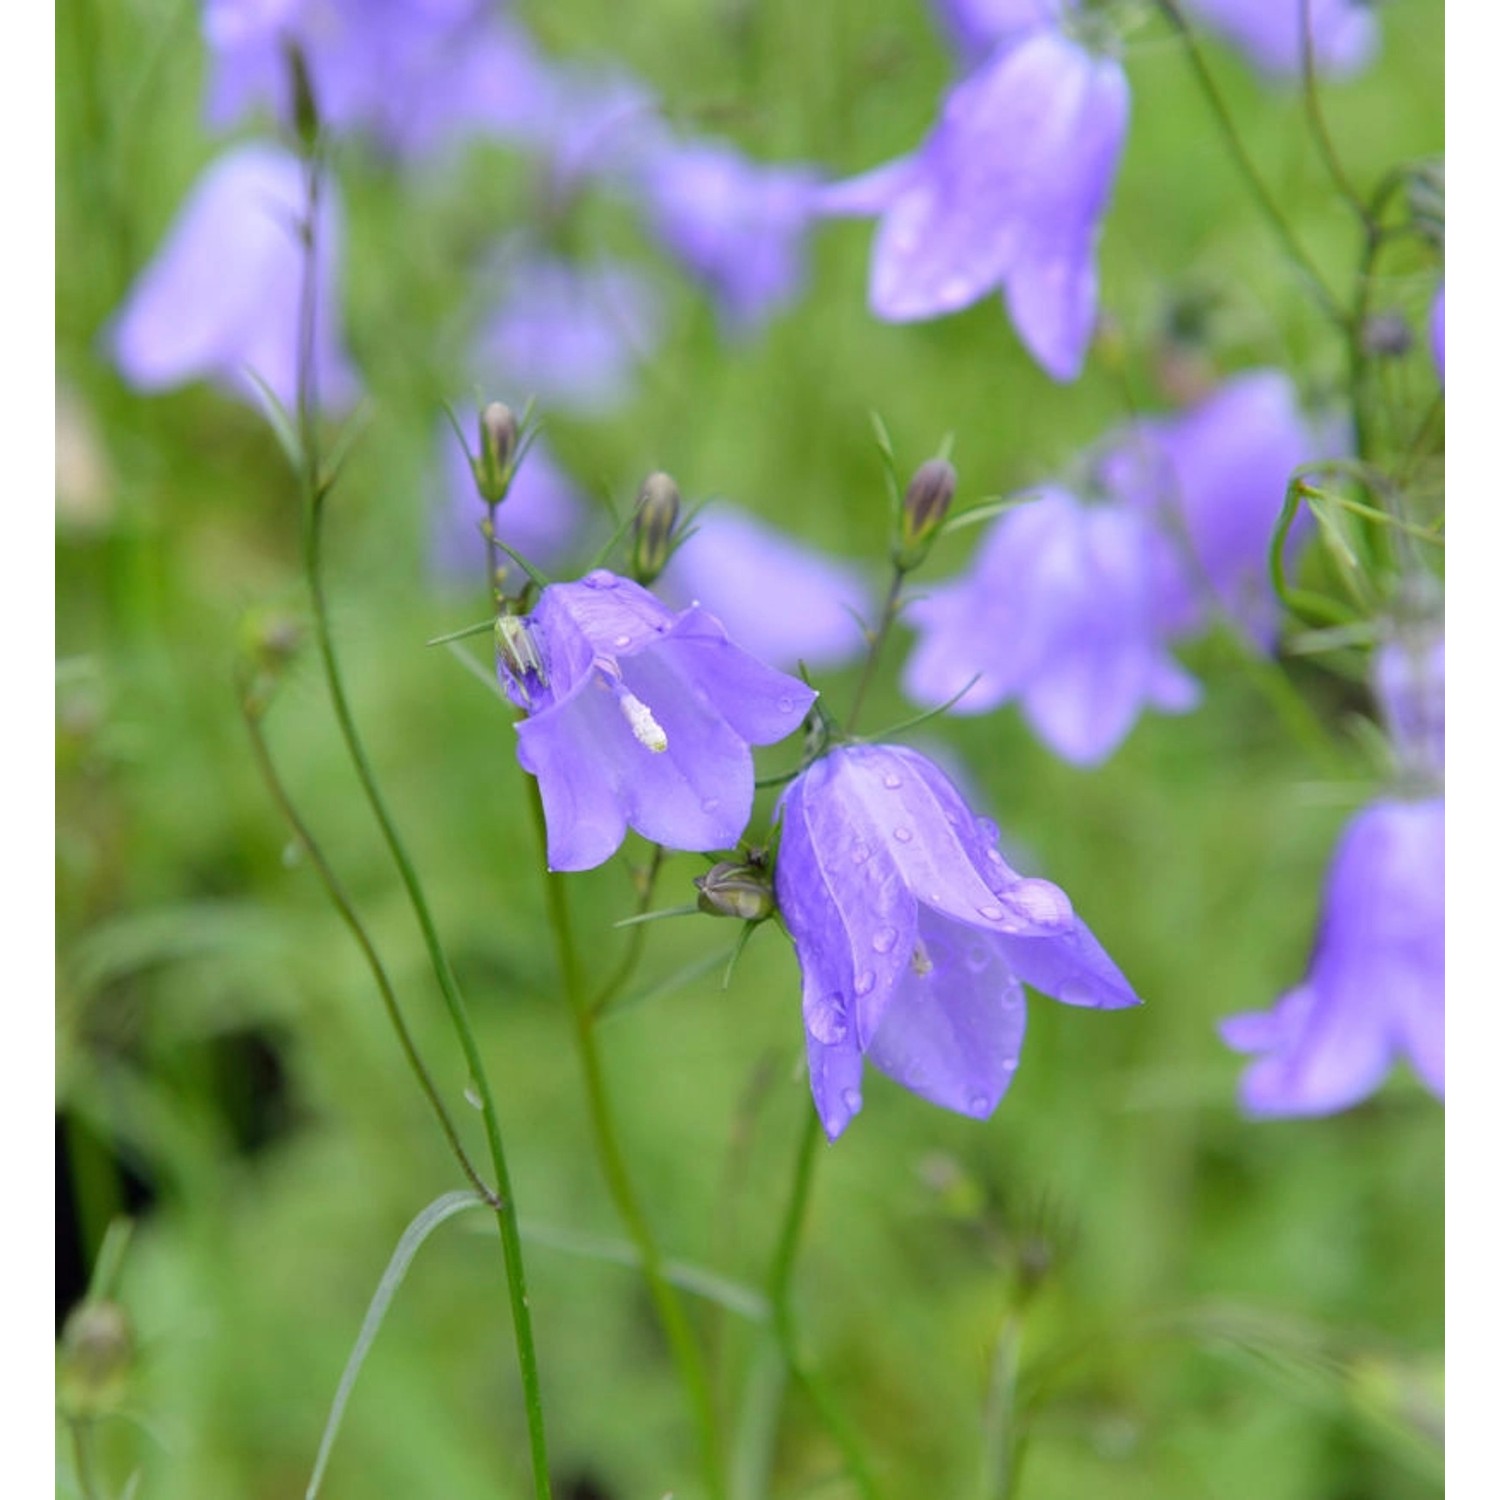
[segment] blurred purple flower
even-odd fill
[[[854,615],[873,619],[873,601],[866,581],[853,567],[803,546],[728,504],[714,503],[696,514],[692,535],[679,547],[657,585],[664,597],[682,604],[701,602],[723,623],[732,640],[757,657],[779,668],[794,669],[799,660],[817,668],[833,668],[850,660],[865,648],[864,634]]]
[[[815,208],[816,175],[808,168],[764,165],[750,160],[725,143],[710,141],[678,143],[666,140],[643,157],[638,184],[652,228],[665,247],[713,295],[726,325],[735,332],[749,332],[798,296],[804,277],[804,242]]]
[[[1270,369],[1237,374],[1199,404],[1173,416],[1142,419],[1107,455],[1100,470],[1106,488],[1150,516],[1164,534],[1176,540],[1181,562],[1159,579],[1158,607],[1164,624],[1173,635],[1202,629],[1213,599],[1258,640],[1269,641],[1280,615],[1268,573],[1269,548],[1293,471],[1338,446],[1315,434],[1299,413],[1295,388],[1288,376]],[[1289,559],[1306,525],[1295,528],[1285,551]]]
[[[931,0],[933,9],[966,66],[974,66],[989,56],[995,46],[1012,42],[1037,29],[1057,26],[1063,17],[1074,8],[1077,0]]]
[[[1441,383],[1445,383],[1445,282],[1440,284],[1432,304],[1429,319],[1429,336],[1432,358]]]
[[[490,13],[483,0],[208,0],[203,27],[213,60],[208,105],[209,122],[220,129],[230,126],[259,104],[268,104],[280,121],[291,123],[292,104],[285,46],[295,40],[306,60],[321,118],[336,131],[365,130],[389,150],[414,155],[426,152],[467,131],[523,142],[534,139],[551,112],[553,75],[519,27]]]
[[[1128,982],[1073,911],[1065,893],[1048,881],[1021,878],[998,854],[994,825],[975,816],[945,775],[927,758],[902,746],[844,745],[815,761],[786,789],[779,807],[782,830],[775,876],[777,899],[801,963],[807,1052],[813,1096],[827,1136],[837,1138],[862,1106],[861,1083],[864,1061],[934,1104],[977,1118],[988,1118],[1007,1089],[1019,1059],[1025,1016],[1022,981],[1067,1004],[1111,1009],[1139,1003]]]
[[[1166,546],[1146,518],[1120,505],[1082,504],[1061,488],[1046,488],[1038,498],[1002,515],[992,525],[967,575],[912,601],[906,617],[920,637],[904,671],[903,688],[912,701],[931,707],[945,702],[979,676],[952,708],[955,713],[981,713],[1015,697],[1036,734],[1063,758],[1084,765],[1097,764],[1111,754],[1147,706],[1174,713],[1192,709],[1199,699],[1198,684],[1168,655],[1157,603],[1160,580],[1172,568]]]
[[[586,503],[540,437],[531,441],[498,513],[497,535],[539,569],[545,570],[567,557],[586,516]],[[460,583],[477,585],[483,582],[487,565],[486,546],[479,526],[486,516],[468,457],[451,428],[445,422],[437,441],[443,458],[438,501],[432,508],[431,559],[435,572]],[[519,586],[523,576],[515,569]]]
[[[1256,67],[1274,77],[1294,79],[1301,74],[1305,35],[1304,10],[1307,6],[1313,53],[1319,73],[1331,77],[1349,76],[1361,70],[1374,56],[1379,46],[1379,29],[1369,0],[1183,0],[1183,7],[1200,18],[1205,25],[1243,52]]]
[[[139,390],[159,392],[198,378],[210,378],[255,402],[261,398],[249,371],[259,377],[289,410],[296,407],[303,258],[297,227],[306,211],[303,169],[294,155],[272,145],[246,144],[228,151],[209,166],[195,184],[152,262],[139,275],[107,334],[116,363],[127,382]],[[339,260],[340,214],[335,193],[325,184],[317,233],[318,251],[314,373],[321,400],[329,407],[347,406],[357,395],[358,382],[338,340],[334,269]]]
[[[1224,1040],[1237,1051],[1258,1055],[1242,1077],[1241,1100],[1246,1113],[1261,1117],[1326,1114],[1352,1106],[1375,1090],[1398,1056],[1405,1053],[1428,1088],[1441,1098],[1444,1086],[1444,802],[1437,799],[1418,802],[1379,801],[1363,809],[1347,826],[1332,860],[1314,953],[1306,980],[1268,1011],[1235,1016],[1220,1023]]]
[[[628,826],[670,848],[702,852],[733,847],[749,820],[755,791],[751,745],[775,743],[797,729],[816,695],[803,683],[769,668],[732,643],[715,617],[698,607],[675,614],[642,587],[599,569],[577,582],[548,585],[526,623],[526,650],[502,655],[501,678],[513,701],[528,714],[517,726],[519,764],[537,778],[546,817],[549,869],[570,871],[594,868],[618,850]]]
[[[872,260],[870,299],[874,314],[891,322],[926,319],[957,311],[1001,287],[1021,341],[1054,380],[1072,380],[1081,370],[1098,309],[1095,248],[1124,141],[1130,101],[1125,75],[1115,60],[1092,55],[1057,31],[1041,30],[997,54],[951,90],[934,129],[916,153],[856,179],[824,189],[818,197],[823,213],[880,216]]]
[[[514,244],[503,255],[501,302],[480,333],[478,359],[485,381],[521,391],[554,409],[595,416],[616,407],[631,396],[636,366],[653,352],[661,336],[660,306],[654,288],[622,261],[604,260],[587,267]]]
[[[1445,755],[1445,641],[1440,631],[1409,626],[1406,631],[1377,649],[1372,662],[1372,686],[1398,762],[1405,774],[1438,786],[1442,785]]]

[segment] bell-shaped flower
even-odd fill
[[[912,601],[905,616],[920,638],[906,665],[902,689],[918,705],[937,706],[962,693],[951,706],[954,713],[981,713],[1015,697],[1031,729],[1055,752],[1076,764],[1098,764],[1114,750],[1147,706],[1175,714],[1196,706],[1199,686],[1168,654],[1157,606],[1159,581],[1172,565],[1164,541],[1145,518],[1118,504],[1083,504],[1060,488],[1046,488],[1038,498],[1001,515],[991,526],[967,574]]]
[[[729,330],[748,333],[799,295],[804,279],[804,245],[815,208],[816,175],[807,168],[758,164],[725,143],[712,141],[675,142],[664,138],[659,147],[645,156],[638,173],[638,188],[650,225],[660,242],[712,295]]]
[[[1350,76],[1365,67],[1379,49],[1379,28],[1369,0],[1181,0],[1185,9],[1238,49],[1264,74],[1283,79],[1296,79],[1302,72],[1305,46],[1310,38],[1315,66],[1320,74],[1330,77]]]
[[[954,312],[1003,287],[1012,322],[1025,346],[1054,379],[1071,380],[1080,373],[1096,319],[1098,290],[1094,251],[1123,146],[1129,110],[1129,85],[1117,61],[1092,54],[1059,32],[1044,28],[997,52],[949,93],[936,125],[916,153],[868,174],[823,190],[818,201],[824,213],[880,216],[872,258],[870,301],[876,316],[891,321],[925,320]]]
[[[481,330],[476,362],[487,383],[521,391],[554,410],[597,416],[619,405],[632,394],[637,366],[652,353],[661,335],[661,310],[654,288],[625,263],[607,259],[584,266],[514,243],[502,255],[500,302]]]
[[[1399,1056],[1407,1057],[1426,1086],[1441,1098],[1444,1079],[1444,802],[1434,799],[1417,802],[1377,801],[1359,812],[1343,832],[1328,876],[1318,935],[1307,977],[1269,1011],[1240,1015],[1221,1022],[1221,1035],[1232,1048],[1256,1057],[1242,1077],[1240,1095],[1245,1112],[1258,1117],[1328,1114],[1357,1104],[1376,1089]]]
[[[496,535],[540,570],[550,569],[567,557],[584,526],[587,508],[584,500],[541,436],[532,438],[496,516]],[[442,457],[431,513],[430,555],[433,570],[442,577],[475,587],[484,581],[488,554],[481,526],[488,513],[477,492],[468,454],[446,422],[436,440]],[[519,569],[513,569],[517,588],[526,580]],[[512,567],[506,557],[501,564]]]
[[[837,1138],[862,1107],[862,1074],[865,1061],[931,1103],[977,1118],[990,1116],[1017,1068],[1025,1022],[1023,982],[1067,1004],[1112,1009],[1139,1003],[1132,988],[1054,883],[1018,876],[996,849],[996,827],[973,813],[945,774],[917,751],[891,745],[853,744],[836,748],[807,767],[782,796],[775,883],[778,902],[801,964],[807,1053],[812,1094],[828,1138]]]
[[[797,730],[816,695],[805,683],[771,669],[732,643],[716,618],[698,606],[676,614],[635,583],[599,569],[579,581],[545,587],[532,614],[502,637],[501,678],[511,698],[528,715],[517,725],[519,764],[537,778],[546,819],[549,869],[570,871],[594,868],[619,849],[628,825],[649,839],[678,850],[703,851],[731,848],[743,833],[753,807],[754,771],[750,746],[774,743]]]
[[[1269,548],[1294,470],[1338,446],[1315,434],[1300,413],[1295,386],[1283,372],[1267,369],[1246,372],[1229,379],[1200,403],[1172,416],[1141,419],[1103,462],[1100,476],[1108,489],[1135,506],[1176,542],[1180,561],[1171,576],[1160,580],[1159,608],[1172,634],[1187,634],[1204,628],[1215,605],[1264,643],[1273,636],[1279,612],[1268,571]],[[1284,550],[1289,560],[1306,531],[1304,523],[1296,527]]]
[[[854,567],[800,544],[733,506],[717,501],[700,510],[657,585],[664,597],[684,605],[699,601],[722,622],[734,642],[772,666],[792,670],[801,661],[814,668],[833,668],[848,662],[867,647],[859,619],[873,619],[875,605],[867,582]]]
[[[258,402],[254,375],[290,410],[297,398],[304,255],[298,228],[307,210],[302,164],[289,151],[263,144],[245,144],[219,157],[197,181],[153,260],[138,276],[108,335],[117,368],[134,388],[155,392],[207,377]],[[315,238],[317,250],[313,373],[321,400],[332,408],[350,404],[357,392],[357,380],[338,341],[334,270],[339,258],[340,218],[336,195],[325,183]]]

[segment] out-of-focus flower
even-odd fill
[[[1372,686],[1398,762],[1405,774],[1434,786],[1442,785],[1445,754],[1445,643],[1441,630],[1410,626],[1377,650],[1372,663]]]
[[[1180,567],[1158,580],[1160,616],[1173,635],[1201,629],[1214,600],[1262,642],[1272,636],[1279,613],[1266,566],[1270,544],[1294,469],[1326,453],[1331,444],[1316,436],[1301,416],[1292,380],[1277,370],[1257,370],[1235,376],[1200,403],[1174,416],[1142,419],[1103,461],[1100,474],[1107,488],[1151,516],[1161,530],[1187,548]],[[1287,548],[1289,555],[1303,533],[1299,527]]]
[[[804,243],[815,206],[816,174],[808,168],[757,164],[722,141],[674,142],[664,139],[659,148],[644,155],[637,183],[650,224],[662,244],[712,295],[728,328],[739,333],[750,332],[799,294],[804,278]]]
[[[1444,1084],[1444,803],[1436,799],[1417,802],[1379,801],[1360,811],[1346,828],[1332,859],[1314,952],[1306,979],[1268,1011],[1237,1016],[1221,1022],[1221,1034],[1232,1049],[1257,1055],[1241,1080],[1241,1101],[1248,1114],[1261,1117],[1326,1114],[1352,1106],[1374,1091],[1399,1055],[1408,1057],[1425,1085],[1441,1098]]]
[[[302,165],[290,152],[264,144],[245,144],[222,155],[200,176],[152,262],[139,275],[108,334],[117,366],[131,386],[154,393],[199,378],[210,378],[258,402],[252,371],[289,410],[296,404],[303,255],[297,227],[306,213]],[[340,214],[331,184],[325,184],[317,228],[316,319],[313,342],[314,374],[321,400],[330,407],[346,406],[357,394],[357,381],[337,338],[338,317],[334,269],[339,260]]]
[[[1124,141],[1130,102],[1125,74],[1113,59],[1095,56],[1059,32],[1043,29],[998,52],[950,91],[934,129],[915,154],[819,193],[824,213],[880,216],[872,260],[870,299],[874,314],[891,322],[925,319],[951,313],[1002,287],[1017,333],[1041,366],[1056,380],[1072,380],[1081,370],[1097,312],[1096,243]]]
[[[1432,358],[1441,382],[1445,382],[1445,283],[1441,283],[1432,304],[1429,320],[1429,336]]]
[[[642,587],[599,569],[578,582],[549,585],[523,625],[525,649],[501,652],[501,678],[512,699],[528,716],[518,724],[518,760],[538,781],[546,818],[549,869],[592,869],[614,854],[629,827],[672,849],[703,851],[733,847],[749,819],[755,790],[751,746],[776,742],[797,729],[816,695],[806,684],[771,669],[732,643],[715,617],[698,607],[675,614]]]
[[[630,397],[637,365],[652,353],[661,335],[659,300],[649,283],[623,263],[604,259],[587,267],[515,245],[502,258],[503,288],[498,306],[479,336],[478,361],[485,377],[526,393],[552,409],[590,415],[604,413]]]
[[[532,439],[496,515],[496,535],[538,568],[545,570],[566,558],[583,525],[587,504],[540,437]],[[467,454],[446,422],[436,440],[442,455],[442,470],[432,511],[431,560],[436,573],[461,583],[476,584],[484,579],[488,556],[480,526],[486,516]],[[518,567],[513,570],[518,588],[525,580]]]
[[[1047,488],[1036,499],[996,519],[966,575],[911,602],[906,618],[920,636],[904,672],[903,689],[915,702],[932,707],[945,702],[978,678],[952,706],[955,713],[982,713],[1014,697],[1037,735],[1060,755],[1079,764],[1097,764],[1111,753],[1147,706],[1167,712],[1185,712],[1198,702],[1198,684],[1168,655],[1157,605],[1159,582],[1172,568],[1166,546],[1146,518],[1120,505],[1081,503],[1061,488]]]
[[[734,641],[767,663],[791,670],[800,660],[815,668],[832,668],[853,659],[866,645],[858,618],[873,619],[874,602],[865,579],[851,566],[803,546],[727,503],[715,502],[696,514],[691,535],[678,548],[658,584],[663,596],[683,603],[700,602],[714,613]]]
[[[295,42],[307,67],[321,120],[336,131],[365,131],[387,149],[407,155],[423,154],[459,135],[476,132],[521,143],[534,141],[549,119],[555,86],[552,72],[519,27],[490,13],[482,0],[208,0],[203,27],[213,61],[208,103],[209,121],[218,128],[229,127],[258,105],[268,105],[280,120],[291,122],[294,104],[286,58],[286,45]]]
[[[845,745],[814,761],[787,789],[779,807],[782,830],[776,866],[776,896],[801,964],[807,1053],[813,1096],[827,1136],[836,1139],[862,1107],[861,1080],[865,1060],[921,1098],[972,1117],[987,1118],[1004,1094],[1018,1063],[1025,1018],[1022,981],[1067,1004],[1112,1009],[1139,1003],[1132,989],[1055,884],[1021,877],[998,854],[994,825],[976,817],[941,770],[912,749],[886,745]]]
[[[1314,60],[1319,73],[1329,77],[1347,77],[1361,70],[1375,56],[1380,42],[1379,28],[1368,0],[1181,0],[1184,7],[1238,49],[1262,72],[1277,78],[1295,78],[1301,74],[1305,42],[1304,11],[1306,7]]]
[[[970,67],[990,55],[995,46],[1012,42],[1038,29],[1058,26],[1063,17],[1074,8],[1076,0],[932,0],[932,7],[964,63]]]

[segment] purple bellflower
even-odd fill
[[[888,321],[924,320],[958,311],[1001,287],[1021,341],[1054,380],[1072,380],[1080,373],[1096,318],[1098,293],[1095,248],[1123,145],[1129,110],[1128,84],[1117,61],[1093,55],[1059,32],[1043,28],[996,52],[949,93],[936,126],[916,153],[850,181],[825,188],[818,198],[823,213],[880,216],[872,258],[870,302],[875,315]]]
[[[1294,80],[1301,75],[1306,37],[1303,15],[1306,6],[1314,61],[1319,73],[1332,78],[1355,75],[1369,63],[1379,48],[1379,29],[1369,0],[1183,0],[1184,7],[1202,20],[1203,24],[1240,50],[1260,70],[1271,77]]]
[[[1444,802],[1436,798],[1417,802],[1377,801],[1359,812],[1343,832],[1329,872],[1316,944],[1307,977],[1269,1011],[1232,1017],[1221,1023],[1221,1036],[1235,1050],[1256,1055],[1240,1083],[1245,1112],[1260,1117],[1327,1114],[1350,1107],[1374,1091],[1399,1055],[1407,1056],[1425,1085],[1440,1098],[1444,1088]]]
[[[208,103],[208,119],[217,129],[230,126],[259,104],[268,104],[279,119],[291,124],[293,104],[284,47],[294,41],[305,57],[321,118],[336,131],[363,130],[387,149],[405,155],[424,154],[460,134],[477,133],[526,144],[546,118],[553,90],[552,74],[518,26],[488,14],[483,0],[208,0],[203,27],[213,61]]]
[[[700,602],[722,622],[733,641],[763,661],[789,671],[801,660],[810,667],[830,669],[850,661],[867,647],[857,616],[873,619],[874,605],[868,585],[856,569],[804,546],[730,505],[715,502],[695,515],[690,536],[678,547],[657,585],[664,597],[681,603]]]
[[[108,334],[115,362],[129,385],[147,392],[166,390],[198,378],[210,378],[254,402],[261,399],[250,374],[258,376],[288,410],[296,406],[300,313],[304,265],[297,227],[305,212],[303,169],[292,153],[265,144],[245,144],[222,155],[198,179],[152,262],[140,273]],[[340,221],[336,197],[325,189],[317,231],[317,318],[313,343],[313,372],[322,401],[332,408],[347,406],[357,394],[358,382],[338,342],[333,270],[338,261]]]
[[[619,848],[628,826],[670,848],[694,852],[731,848],[746,828],[755,794],[751,745],[772,744],[798,729],[816,694],[801,681],[774,671],[732,643],[715,617],[698,606],[676,614],[639,585],[600,569],[577,582],[549,585],[501,655],[501,678],[513,702],[528,714],[517,726],[519,764],[537,779],[545,812],[549,869],[575,871],[599,866]]]
[[[488,382],[523,391],[554,410],[597,416],[617,406],[631,396],[637,365],[653,351],[661,335],[660,304],[653,288],[625,264],[608,260],[585,267],[513,244],[503,258],[504,285],[500,303],[479,336],[478,362]]]
[[[667,140],[644,157],[638,186],[652,229],[663,245],[713,296],[726,327],[737,333],[749,333],[799,294],[804,278],[804,242],[814,213],[817,176],[807,168],[758,164],[723,142],[703,141],[680,143]]]
[[[1065,894],[1049,881],[1021,878],[998,854],[994,825],[975,816],[946,776],[930,760],[905,746],[843,745],[814,762],[786,789],[780,804],[781,835],[775,878],[777,898],[801,965],[807,1053],[812,1094],[827,1136],[836,1139],[862,1107],[861,1080],[865,1061],[923,1099],[977,1119],[990,1116],[1017,1068],[1025,1021],[1023,982],[1067,1004],[1115,1009],[1140,1003],[1127,981],[1074,912]]]
[[[1215,602],[1262,643],[1273,637],[1279,613],[1267,570],[1268,551],[1293,471],[1329,449],[1301,417],[1292,380],[1277,370],[1257,370],[1236,375],[1198,404],[1173,416],[1142,419],[1102,463],[1104,486],[1150,515],[1160,531],[1174,539],[1180,562],[1171,576],[1159,578],[1159,605],[1165,623],[1174,635],[1202,630]],[[1285,550],[1289,557],[1307,530],[1295,527]]]
[[[531,440],[497,515],[497,536],[543,571],[563,562],[583,527],[586,504],[541,437]],[[487,552],[480,526],[486,515],[466,452],[446,422],[437,440],[443,458],[438,500],[432,509],[431,566],[439,576],[472,585],[483,581],[487,565]],[[517,588],[526,580],[516,567]]]
[[[1157,603],[1161,578],[1171,575],[1170,553],[1147,519],[1123,505],[1081,503],[1061,488],[1046,488],[1038,498],[1000,516],[991,526],[968,574],[913,601],[905,617],[920,636],[904,672],[903,689],[916,704],[937,707],[978,678],[951,707],[954,713],[981,713],[1015,697],[1033,731],[1056,753],[1077,764],[1095,765],[1111,754],[1146,706],[1173,713],[1188,711],[1198,702],[1199,686],[1168,654]]]

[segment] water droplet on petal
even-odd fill
[[[868,970],[858,975],[855,981],[854,987],[856,995],[862,996],[867,994],[874,988],[875,978],[873,973]]]
[[[894,772],[888,772],[883,778],[883,785],[889,789],[896,789],[902,786],[903,783],[900,775]]]
[[[619,581],[617,576],[603,569],[599,569],[587,574],[583,580],[586,586],[596,589],[614,589]]]
[[[1067,895],[1057,886],[1048,881],[1039,879],[1023,879],[1005,892],[1006,899],[1019,914],[1037,924],[1063,927],[1073,919],[1073,910]]]
[[[1002,1061],[1001,1066],[1002,1071],[1008,1074],[1015,1072],[1018,1067],[1019,1061],[1017,1058],[1007,1058]]]
[[[983,906],[978,909],[980,915],[988,920],[998,922],[1004,920],[1005,914],[1001,907],[992,904]]]
[[[872,938],[871,945],[875,952],[882,954],[888,954],[893,947],[898,934],[895,928],[887,926],[879,929]]]
[[[1101,997],[1087,981],[1075,978],[1066,980],[1059,986],[1057,997],[1062,1003],[1090,1008],[1099,1008],[1102,1003]]]
[[[893,828],[893,836],[898,842],[907,843],[911,841],[913,836],[911,830],[903,825]]]
[[[1019,984],[1011,983],[1001,992],[1000,1005],[1005,1009],[1015,1009],[1023,1003],[1023,994]]]
[[[701,804],[702,811],[706,813],[711,813],[719,807],[721,800],[715,797],[710,797],[703,800]]]
[[[864,864],[870,857],[871,852],[868,846],[862,843],[855,843],[850,855],[855,864]]]
[[[815,1040],[825,1045],[835,1045],[843,1041],[848,1035],[844,1002],[840,994],[818,998],[808,1006],[805,1017],[808,1030]]]
[[[792,699],[787,696],[782,696],[777,701],[777,710],[783,714],[792,712],[795,706]]]
[[[856,1089],[851,1088],[843,1090],[841,1098],[844,1105],[851,1115],[858,1112],[862,1107],[862,1094]]]
[[[614,638],[614,644],[616,648],[623,648],[629,646],[632,638],[627,634],[621,634]]]
[[[968,1107],[971,1112],[977,1115],[981,1115],[987,1113],[991,1106],[988,1096],[983,1094],[973,1094],[968,1101]]]

